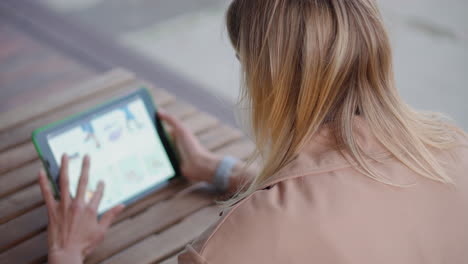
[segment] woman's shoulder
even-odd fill
[[[265,259],[271,256],[265,256],[261,248],[270,247],[278,240],[278,230],[288,230],[288,235],[282,237],[282,244],[297,237],[304,225],[294,226],[293,222],[311,219],[309,215],[314,214],[314,208],[308,206],[307,190],[310,180],[299,177],[298,178],[288,179],[274,184],[266,188],[256,191],[231,208],[226,209],[218,220],[195,241],[188,247],[185,253],[181,255],[179,259],[201,259],[207,263],[242,263],[245,257],[250,260],[255,259],[262,263],[275,263]],[[314,225],[313,221],[307,224]],[[308,232],[313,231],[310,227]],[[206,263],[204,262],[196,262],[192,263]],[[304,180],[309,182],[304,184]],[[303,214],[299,213],[303,210]],[[229,259],[225,258],[229,255]]]

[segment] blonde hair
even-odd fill
[[[270,178],[273,174],[293,160],[296,156],[325,123],[333,127],[333,136],[337,143],[343,147],[343,153],[347,153],[355,167],[364,174],[378,181],[388,184],[394,184],[384,175],[380,175],[372,166],[369,157],[357,142],[353,130],[353,117],[358,114],[365,119],[371,132],[384,147],[397,159],[415,172],[430,179],[444,183],[453,183],[443,167],[434,154],[434,150],[444,150],[454,146],[456,128],[449,125],[440,114],[416,112],[401,100],[394,83],[391,48],[376,2],[371,0],[234,0],[227,11],[227,29],[242,66],[244,84],[241,100],[248,104],[251,114],[251,126],[256,147],[256,155],[262,158],[264,165],[259,175],[233,199],[233,203],[249,195]]]

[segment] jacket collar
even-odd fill
[[[316,136],[308,143],[295,159],[285,166],[267,180],[266,184],[262,184],[262,189],[282,181],[289,179],[307,175],[323,173],[353,166],[354,163],[349,155],[343,151],[343,147],[336,144],[332,136],[333,131],[330,126],[324,125],[318,132]],[[384,160],[391,157],[390,153],[382,146],[371,132],[365,119],[357,115],[353,121],[353,127],[354,134],[358,143],[366,154],[374,159],[380,160]]]

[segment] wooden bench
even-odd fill
[[[142,86],[150,87],[157,105],[183,121],[197,136],[206,147],[217,153],[232,155],[245,160],[253,151],[253,144],[239,131],[223,124],[209,114],[198,111],[194,106],[178,100],[168,92],[159,88],[155,88],[144,82],[137,80],[133,74],[123,70],[117,69],[61,93],[39,98],[34,103],[0,114],[0,263],[44,263],[47,259],[47,214],[37,181],[37,171],[42,166],[30,139],[32,131],[36,128],[86,109],[107,100],[127,93]],[[183,250],[186,244],[195,238],[217,219],[219,210],[215,203],[215,196],[198,184],[194,186],[182,180],[163,189],[128,207],[110,229],[104,241],[85,262],[90,263],[177,263],[177,254]]]

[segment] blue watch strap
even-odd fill
[[[225,156],[221,161],[218,166],[216,170],[213,183],[214,183],[214,185],[219,191],[224,192],[228,190],[229,186],[229,178],[235,165],[236,165],[238,161],[239,160],[230,156]]]

